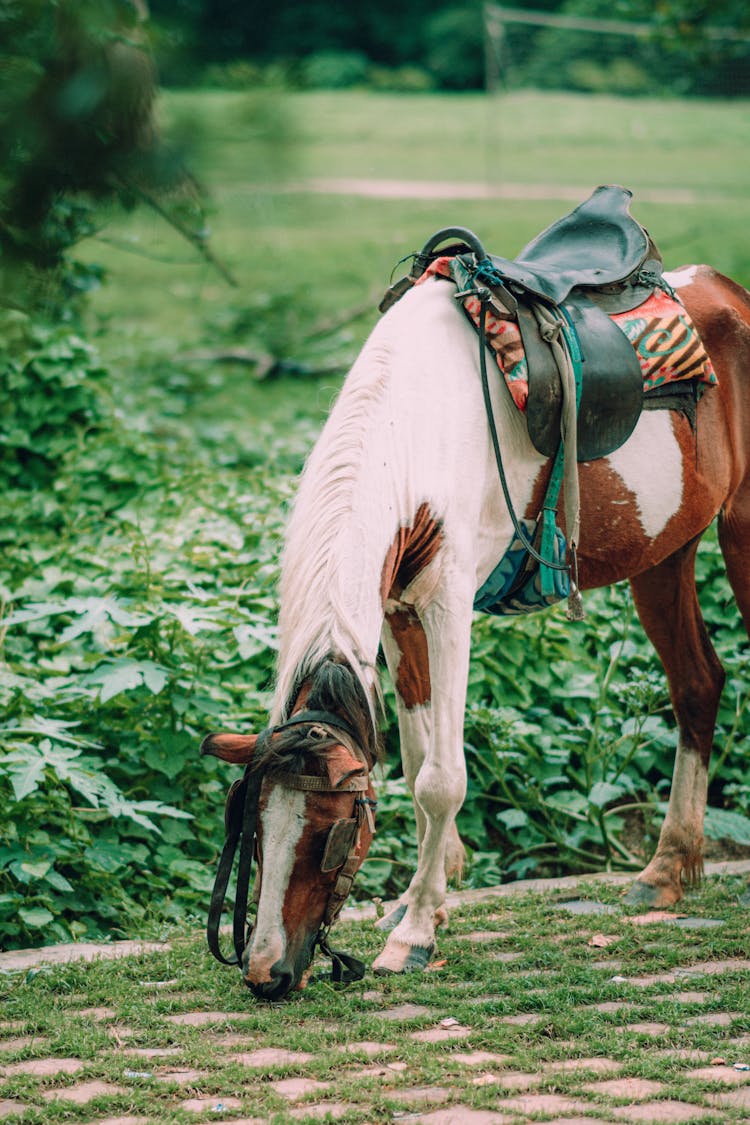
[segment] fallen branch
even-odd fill
[[[203,236],[192,230],[171,213],[152,195],[140,186],[123,181],[125,187],[136,195],[156,212],[181,235],[196,248],[200,255],[234,288],[239,288],[239,284],[227,267],[218,259]]]
[[[311,378],[340,373],[348,369],[349,364],[335,363],[319,366],[314,366],[298,360],[276,357],[266,353],[252,352],[242,348],[200,350],[178,354],[175,358],[176,362],[236,363],[256,367],[255,378],[260,381],[285,376],[307,377]]]
[[[345,310],[321,320],[314,326],[308,334],[308,339],[313,339],[330,334],[377,308],[377,303],[380,298],[379,294],[349,309]]]

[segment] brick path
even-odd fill
[[[567,1012],[581,1015],[581,1037],[558,1043],[549,1012],[529,1009],[528,999],[556,985],[554,967],[517,968],[529,950],[505,949],[511,887],[463,895],[457,905],[488,901],[478,929],[455,930],[455,956],[501,964],[518,1000],[509,1012],[498,1006],[496,995],[477,995],[468,1007],[456,1000],[461,1019],[430,1002],[432,992],[422,984],[418,1002],[396,1000],[389,982],[369,976],[357,993],[347,993],[351,1033],[342,1043],[340,1025],[318,1025],[306,1051],[274,1044],[273,1028],[293,1020],[304,1026],[304,1003],[263,1008],[274,1017],[260,1033],[249,996],[238,987],[235,1011],[209,1010],[192,1002],[178,978],[141,983],[182,1011],[162,1014],[146,1048],[138,1045],[137,1029],[127,1026],[124,1013],[105,1007],[77,1010],[74,1015],[107,1032],[112,1046],[94,1057],[59,1057],[50,1040],[0,1016],[0,1118],[12,1125],[51,1120],[93,1125],[150,1125],[158,1121],[255,1125],[324,1121],[351,1123],[408,1122],[417,1125],[516,1125],[530,1121],[561,1125],[730,1122],[750,1120],[750,987],[750,923],[731,957],[719,960],[706,957],[666,969],[648,958],[652,940],[670,926],[694,929],[708,951],[714,918],[656,914],[624,919],[620,911],[597,901],[591,881],[558,880],[530,885],[557,895],[549,913],[575,924],[565,932],[587,970],[601,973],[602,989],[582,999],[571,984]],[[627,923],[629,936],[637,931],[641,960],[622,977],[616,946]],[[21,969],[62,954],[53,950],[0,955],[0,970]],[[185,1055],[208,1035],[216,1067],[190,1065]],[[110,954],[125,956],[165,947],[116,943]],[[502,1036],[503,1050],[488,1050],[481,1045],[489,1026]],[[3,1083],[23,1078],[23,1093],[5,1096]],[[260,1088],[267,1108],[261,1116],[247,1116],[249,1106],[257,1107]],[[605,1050],[591,1034],[592,1018],[599,1021]],[[735,874],[750,871],[750,863],[719,866]],[[662,1019],[648,1018],[647,1006],[661,1013]],[[87,958],[102,950],[80,947]],[[553,920],[545,941],[555,942]],[[144,1096],[153,1099],[144,1115]],[[494,912],[504,898],[505,913]]]

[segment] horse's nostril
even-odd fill
[[[272,971],[269,980],[258,983],[251,980],[248,976],[244,977],[245,982],[251,990],[256,998],[268,1001],[275,1001],[283,999],[292,988],[294,981],[292,972],[285,970],[277,972]]]

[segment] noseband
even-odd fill
[[[212,955],[224,965],[241,965],[244,951],[251,937],[252,925],[247,920],[248,895],[256,840],[258,807],[264,772],[249,764],[246,768],[243,777],[235,781],[228,792],[225,808],[225,839],[210,900],[207,929],[207,942]],[[334,822],[329,832],[320,868],[323,873],[338,869],[336,880],[329,894],[322,923],[314,942],[332,962],[332,981],[344,984],[364,978],[365,963],[347,954],[330,948],[328,935],[349,894],[360,861],[356,850],[362,828],[366,823],[370,832],[374,834],[374,812],[377,802],[366,796],[357,796],[354,801],[355,817]],[[290,772],[273,773],[273,782],[287,788],[301,791],[364,794],[370,786],[369,777],[351,777],[335,787],[324,777]],[[302,710],[278,726],[265,730],[259,737],[259,744],[291,726],[323,724],[343,731],[356,741],[356,733],[350,724],[335,714],[317,710]],[[219,931],[229,879],[238,849],[239,853],[232,930],[235,957],[225,957],[220,948]]]

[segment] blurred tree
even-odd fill
[[[484,31],[481,4],[476,0],[472,3],[452,6],[436,12],[426,21],[425,30],[426,66],[440,86],[447,89],[465,89],[478,88],[483,85],[485,72]]]
[[[0,5],[0,274],[4,304],[61,315],[71,310],[71,297],[95,279],[66,260],[66,252],[94,229],[94,201],[114,200],[129,206],[140,196],[154,201],[164,189],[189,184],[189,178],[161,143],[152,117],[157,78],[144,31],[146,12],[143,0],[14,0]],[[186,193],[195,209],[195,194],[191,186]]]
[[[161,28],[165,70],[168,81],[195,81],[196,66],[247,58],[259,63],[304,61],[312,55],[357,52],[378,66],[395,67],[411,64],[429,70],[443,88],[479,88],[483,83],[481,2],[460,3],[455,0],[383,0],[376,6],[360,0],[288,0],[274,6],[251,0],[152,0],[153,15]],[[653,36],[640,38],[570,31],[509,22],[505,26],[504,66],[508,63],[511,83],[631,92],[747,93],[750,86],[750,44],[741,37],[750,27],[750,9],[745,0],[510,0],[508,7],[527,11],[601,19],[644,22],[653,28]],[[717,37],[716,28],[734,29],[724,38]]]
[[[750,93],[750,51],[749,14],[744,5],[728,0],[709,5],[695,0],[638,0],[566,0],[557,15],[570,19],[570,26],[548,26],[538,33],[533,53],[524,59],[511,60],[513,84],[631,94],[713,94],[734,95]],[[634,28],[638,34],[608,32],[607,25],[613,21]]]

